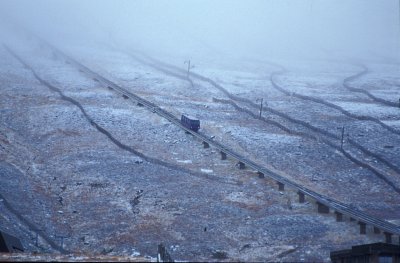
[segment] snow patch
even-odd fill
[[[181,163],[190,164],[192,163],[192,160],[177,160],[177,162]]]

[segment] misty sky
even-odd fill
[[[400,53],[400,29],[398,0],[108,0],[9,0],[0,0],[2,10],[29,22],[29,24],[59,39],[65,38],[90,39],[129,44],[142,49],[155,50],[174,53],[200,53],[204,50],[235,55],[268,56],[286,55],[291,56],[340,52],[358,55],[377,53],[391,56]]]

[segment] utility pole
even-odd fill
[[[259,116],[260,120],[262,116],[263,104],[263,98],[259,99],[257,99],[256,102],[260,101],[260,105]]]
[[[38,247],[38,234],[36,231],[35,235],[36,233],[35,238],[35,246]]]
[[[190,70],[190,69],[194,68],[194,64],[192,67],[191,65],[191,61],[189,60],[185,61],[183,61],[185,62],[183,63],[188,65],[187,70],[187,78],[189,78]]]
[[[344,136],[345,127],[343,125],[342,129],[341,138],[341,149],[343,150]]]

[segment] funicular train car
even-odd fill
[[[194,131],[197,132],[200,128],[200,121],[196,119],[191,118],[184,115],[181,116],[181,121],[182,125],[189,129]]]

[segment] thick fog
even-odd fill
[[[42,34],[64,43],[71,41],[93,41],[123,45],[152,52],[161,52],[184,55],[219,54],[231,56],[268,57],[310,57],[346,55],[356,57],[376,56],[397,57],[400,52],[400,39],[399,4],[398,0],[108,0],[8,0],[0,1],[1,14],[16,18]]]

